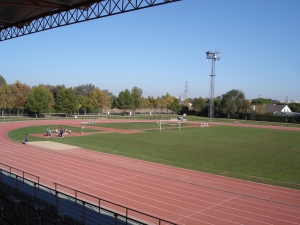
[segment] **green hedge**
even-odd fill
[[[256,119],[258,121],[266,121],[273,122],[290,123],[299,123],[300,121],[299,122],[299,117],[288,116],[284,116],[278,115],[279,116],[273,115],[258,115]]]

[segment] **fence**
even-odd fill
[[[38,189],[40,184],[39,181],[40,183],[40,179],[39,177],[35,175],[18,169],[5,164],[0,162],[0,165],[2,165],[2,167],[7,167],[8,169],[8,171],[10,175],[10,178],[12,174],[15,174],[13,175],[17,178],[16,181],[16,185],[18,185],[18,181],[20,177],[24,184],[25,179],[26,180],[27,180],[25,176],[33,177],[36,178],[37,182],[33,182],[34,184],[34,188],[35,192],[37,187]],[[17,173],[13,173],[11,172],[13,171],[17,171]],[[4,170],[0,168],[1,171]],[[1,178],[0,176],[0,180],[1,182]],[[0,174],[1,175],[3,173],[0,173]]]
[[[175,225],[177,224],[143,212],[123,206],[119,204],[85,193],[63,185],[54,182],[54,189],[41,185],[39,181],[39,177],[29,173],[20,170],[2,163],[0,163],[1,167],[6,167],[7,169],[0,168],[0,183],[8,182],[10,179],[10,185],[14,188],[23,190],[35,198],[47,199],[48,203],[55,205],[58,210],[58,213],[68,215],[85,224],[106,224],[143,225],[147,224],[170,225]],[[37,181],[32,181],[31,179],[25,178],[28,176],[35,177]],[[12,173],[15,169],[19,174]]]
[[[3,122],[27,121],[42,120],[63,120],[84,119],[88,120],[107,119],[120,119],[151,120],[155,120],[159,119],[162,120],[166,120],[174,117],[174,114],[160,113],[152,113],[150,116],[150,113],[140,113],[133,115],[126,114],[122,113],[114,113],[110,114],[101,113],[97,114],[93,114],[81,115],[73,114],[74,115],[67,114],[69,115],[63,114],[44,114],[37,116],[33,114],[27,114],[16,116],[17,115],[4,116],[0,116],[0,123]]]
[[[176,114],[158,113],[160,112],[150,114],[145,112],[146,113],[139,113],[131,116],[123,113],[113,113],[109,115],[104,113],[83,115],[82,114],[78,115],[77,114],[73,115],[59,114],[44,114],[38,117],[32,114],[26,114],[19,116],[0,116],[0,122],[26,121],[43,120],[66,120],[81,119],[90,120],[113,119],[123,119],[146,120],[167,120],[179,116]],[[235,123],[233,122],[238,121],[242,124],[262,125],[273,126],[296,127],[300,128],[300,124],[294,123],[290,121],[284,122],[286,123],[278,122],[259,121],[253,120],[233,119],[227,118],[214,118],[213,121],[214,122]],[[206,117],[202,117],[186,115],[186,119],[189,121],[202,121],[200,122],[210,121],[210,118]]]

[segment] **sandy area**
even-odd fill
[[[63,144],[50,141],[39,141],[35,142],[29,142],[26,144],[31,145],[32,145],[45,148],[55,150],[67,150],[76,148],[80,148],[79,147],[66,144]]]

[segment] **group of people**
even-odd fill
[[[56,137],[57,136],[62,138],[64,134],[71,134],[72,131],[67,129],[62,129],[61,127],[57,126],[55,130]],[[52,130],[47,127],[46,134],[47,138],[49,136],[52,136]]]
[[[52,132],[56,131],[55,132],[56,136],[62,138],[63,138],[64,133],[65,134],[70,134],[73,132],[69,129],[62,129],[61,127],[57,126],[55,130],[48,129],[50,128],[48,127],[47,127],[45,136],[47,137],[52,136]],[[24,139],[24,141],[22,141],[22,144],[26,145],[27,141],[28,143],[29,137],[28,139],[28,135],[26,132]],[[84,127],[82,124],[81,129],[81,130],[80,134],[84,134]]]

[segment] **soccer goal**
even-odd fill
[[[177,126],[179,131],[180,129],[181,121],[179,120],[160,120],[158,121],[157,122],[158,126],[159,124],[160,133],[162,129],[164,129],[177,128]]]

